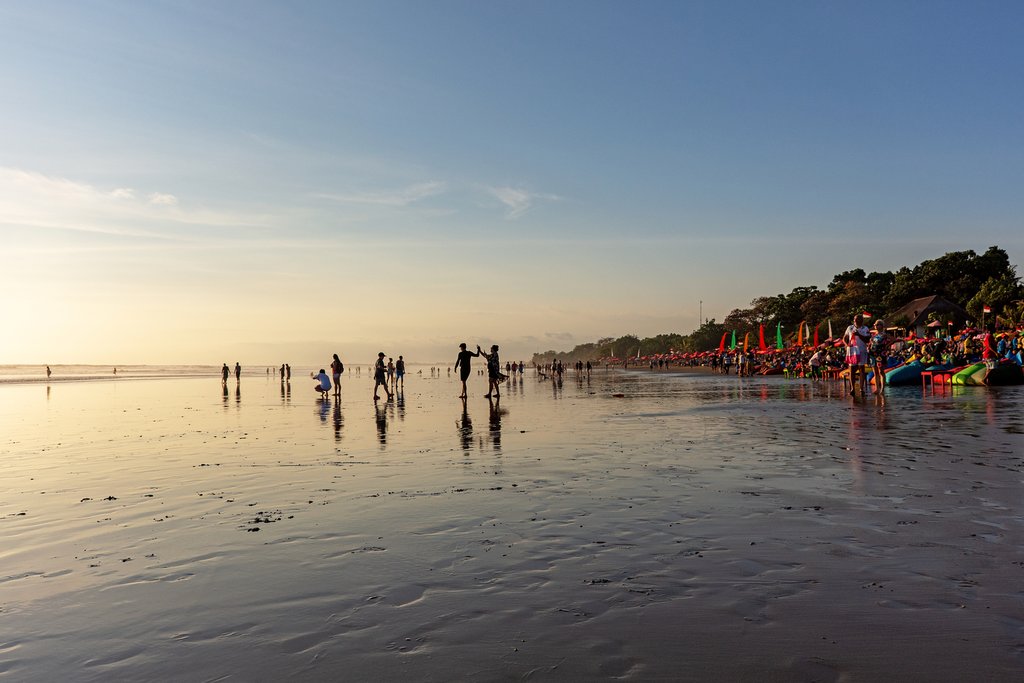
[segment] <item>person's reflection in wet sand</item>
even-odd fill
[[[500,399],[489,399],[489,420],[490,438],[494,448],[497,452],[501,450],[501,418],[509,412],[500,408]]]
[[[405,411],[404,388],[395,391],[396,404],[397,408],[397,416],[400,421],[404,421],[405,415]]]
[[[848,465],[852,480],[852,490],[861,497],[865,494],[865,476],[862,452],[862,441],[864,437],[864,412],[856,409],[849,412],[849,418],[847,442],[843,449],[848,452]]]
[[[241,400],[240,384],[236,384],[235,395],[236,406],[240,406]]]
[[[334,402],[333,411],[333,424],[335,437],[335,441],[340,443],[342,435],[343,419],[341,409],[341,402],[340,397],[336,397]]]
[[[459,435],[460,443],[466,455],[468,455],[472,449],[473,431],[472,422],[468,413],[467,400],[464,396],[462,399],[462,412],[461,419],[456,421],[457,429]]]
[[[319,398],[318,403],[317,412],[322,423],[327,424],[329,414],[331,407],[331,402],[329,398]]]
[[[375,403],[374,407],[375,411],[375,418],[379,441],[382,449],[386,447],[387,439],[387,422],[386,405]]]
[[[51,386],[48,384],[46,388],[46,395],[48,401],[50,399],[51,391]]]
[[[223,390],[222,389],[223,396],[223,403],[225,408],[227,408],[229,404],[229,389],[226,383],[222,384]]]

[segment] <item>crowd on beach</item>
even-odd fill
[[[471,358],[484,357],[489,392],[483,397],[490,399],[500,399],[500,384],[517,376],[521,379],[525,369],[525,362],[506,362],[503,370],[499,356],[499,345],[493,344],[487,353],[477,344],[475,352],[468,350],[466,343],[461,343],[454,365],[447,369],[447,376],[451,376],[453,367],[460,379],[462,386],[461,400],[468,398],[467,381],[472,373]],[[407,367],[403,355],[399,355],[397,361],[380,351],[371,369],[374,377],[373,401],[381,400],[379,393],[382,388],[389,402],[393,400],[395,393],[403,390]],[[346,367],[337,354],[333,354],[329,367],[310,374],[315,383],[314,390],[324,398],[328,398],[333,391],[334,397],[341,397],[341,379]],[[282,383],[291,382],[291,366],[283,363],[279,369],[273,369],[274,376],[279,375]],[[222,368],[222,383],[226,385],[233,372],[225,362]],[[236,382],[240,382],[242,369],[237,361],[233,370]],[[440,368],[430,367],[431,376],[440,376]],[[354,374],[361,375],[361,368],[356,365]],[[267,367],[267,375],[271,375],[271,369]]]
[[[984,329],[966,327],[957,332],[950,329],[937,331],[933,336],[918,337],[914,332],[902,335],[878,319],[869,328],[862,315],[858,314],[840,338],[830,339],[817,345],[798,345],[782,349],[720,349],[716,351],[685,355],[674,360],[682,365],[709,367],[713,372],[740,376],[775,375],[816,380],[841,379],[850,381],[851,393],[864,393],[870,377],[875,394],[883,390],[887,371],[915,359],[925,366],[961,367],[972,363],[983,362],[992,367],[999,363],[1013,363],[1019,366],[1024,365],[1024,331]],[[650,359],[650,369],[668,366],[669,361]]]

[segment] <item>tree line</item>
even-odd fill
[[[866,272],[861,267],[837,274],[823,290],[814,285],[796,287],[790,293],[755,298],[748,307],[731,311],[721,323],[711,318],[690,334],[666,333],[642,339],[632,334],[578,345],[570,351],[551,350],[534,354],[533,362],[592,360],[614,357],[623,358],[657,354],[698,352],[717,348],[724,333],[736,330],[741,339],[749,331],[756,345],[759,326],[763,324],[771,331],[770,346],[778,323],[787,331],[787,338],[795,338],[797,326],[805,320],[813,327],[830,319],[842,330],[857,312],[867,311],[879,316],[895,310],[917,298],[939,295],[964,308],[973,319],[981,320],[984,305],[1006,326],[1024,324],[1024,290],[1005,250],[993,245],[980,256],[972,250],[950,252],[940,257],[924,261],[913,268],[904,266],[894,272]]]

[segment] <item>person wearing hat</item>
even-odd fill
[[[500,362],[498,352],[499,348],[496,344],[492,345],[490,354],[482,351],[479,346],[477,347],[478,353],[486,358],[489,387],[488,392],[484,397],[491,398],[492,394],[496,398],[500,398],[499,383],[507,378],[501,372]]]
[[[389,401],[393,399],[388,387],[386,371],[386,365],[384,361],[385,355],[383,352],[379,352],[377,362],[376,360],[374,377],[375,381],[374,392],[373,397],[375,401],[380,399],[377,391],[378,387],[383,386]]]

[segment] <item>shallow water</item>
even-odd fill
[[[308,381],[244,377],[240,385],[206,378],[0,386],[0,676],[15,680],[177,679],[486,680],[1018,680],[1024,660],[1024,543],[1021,488],[1024,391],[966,388],[936,395],[895,387],[884,398],[848,399],[834,385],[766,378],[600,371],[588,382],[568,378],[559,386],[532,376],[506,388],[498,405],[482,398],[484,379],[476,376],[464,408],[454,379],[410,376],[402,399],[373,404],[369,377],[345,378],[343,400],[320,401]]]

